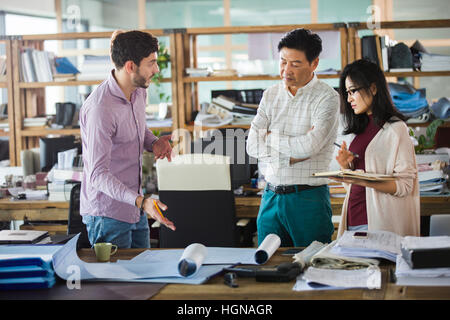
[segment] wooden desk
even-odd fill
[[[216,275],[206,283],[202,285],[168,284],[150,299],[157,300],[214,300],[219,299],[226,300],[230,299],[239,300],[281,300],[304,299],[318,299],[322,300],[327,299],[348,299],[352,300],[369,299],[381,300],[386,299],[430,299],[435,300],[450,299],[450,287],[414,287],[398,286],[393,283],[389,282],[389,269],[395,266],[392,264],[382,264],[382,288],[378,290],[361,289],[297,292],[292,290],[296,280],[284,283],[266,282],[257,282],[252,278],[238,278],[239,288],[231,288],[223,284],[223,275]],[[144,249],[119,249],[117,254],[113,256],[114,261],[117,259],[130,259],[142,252]],[[280,248],[266,265],[269,266],[292,261],[291,256],[282,256],[281,253],[288,248]],[[87,262],[95,262],[95,256],[92,250],[88,249],[81,249],[78,253],[80,258]]]
[[[32,201],[25,200],[13,201],[6,199],[0,199],[0,221],[22,220],[33,221],[67,221],[69,204],[68,202],[50,202],[46,200]],[[429,216],[433,214],[450,214],[450,197],[439,197],[421,197],[421,216]],[[237,218],[256,218],[258,213],[261,197],[255,196],[253,197],[235,197],[236,211]],[[340,215],[344,198],[331,198],[331,204],[333,215]]]

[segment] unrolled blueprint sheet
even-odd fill
[[[178,260],[171,259],[164,261],[148,263],[149,262],[134,262],[132,263],[123,261],[122,263],[88,263],[81,260],[76,253],[76,246],[79,235],[73,238],[54,254],[53,259],[53,263],[56,274],[64,280],[71,278],[77,277],[81,280],[123,281],[136,282],[163,282],[184,283],[199,284],[204,282],[210,277],[221,271],[225,267],[230,265],[224,265],[204,266],[195,274],[191,277],[184,277],[179,274],[178,269]]]
[[[264,264],[275,252],[279,247],[281,242],[279,237],[274,234],[269,234],[257,249],[253,248],[212,247],[203,247],[206,249],[201,253],[202,257],[201,260],[203,265],[218,264]],[[184,249],[156,250],[146,250],[131,260],[135,262],[151,262],[153,263],[167,261],[179,261],[182,257],[182,253],[195,244],[193,244]],[[202,245],[196,247],[200,249]],[[260,256],[260,260],[256,259]],[[192,251],[196,252],[197,250]]]

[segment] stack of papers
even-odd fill
[[[353,235],[356,231],[345,231],[343,235],[338,239],[336,245],[331,250],[332,253],[350,257],[375,258],[381,258],[396,262],[396,256],[401,253],[401,245],[402,237],[394,233],[386,231],[374,231],[368,232],[368,236],[366,239],[354,238]]]
[[[209,76],[212,72],[213,71],[209,68],[186,68],[185,70],[187,75],[191,77],[204,77]]]
[[[420,56],[421,64],[421,71],[445,71],[450,70],[450,56],[448,55],[431,54],[420,52],[421,58]]]
[[[445,189],[446,182],[448,177],[442,170],[429,170],[427,171],[419,171],[418,174],[420,190],[420,195],[434,195],[443,193]]]
[[[450,268],[434,268],[412,269],[401,255],[398,255],[396,262],[396,269],[395,273],[397,285],[424,286],[450,286]]]
[[[84,58],[83,64],[81,65],[80,70],[81,73],[77,74],[77,80],[81,81],[96,80],[103,80],[107,78],[114,67],[109,56],[101,56],[86,55]]]
[[[353,288],[360,288],[379,289],[381,286],[381,272],[378,266],[378,260],[362,258],[348,257],[331,253],[331,249],[336,245],[336,240],[328,245],[322,244],[319,242],[315,241],[304,250],[294,256],[295,262],[299,263],[302,267],[309,266],[303,275],[298,277],[295,285],[293,291],[324,290],[333,290]]]

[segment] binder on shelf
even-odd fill
[[[378,56],[377,51],[377,39],[375,35],[370,35],[372,36],[365,36],[361,38],[361,48],[362,58],[365,59],[369,60],[380,65]]]

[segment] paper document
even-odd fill
[[[425,286],[450,286],[450,268],[430,268],[412,269],[401,255],[398,255],[397,258],[395,271],[396,283],[398,285]]]
[[[268,261],[275,251],[279,248],[281,241],[277,235],[272,234],[267,236],[261,245],[255,250],[255,248],[241,248],[219,247],[206,247],[200,244],[190,245],[185,250],[181,249],[155,250],[147,250],[136,256],[130,261],[151,263],[167,261],[181,261],[185,259],[192,261],[202,261],[203,266],[205,265],[218,264],[262,264]],[[261,258],[260,263],[257,262],[257,256]],[[202,246],[206,249],[204,251],[201,246]]]
[[[334,241],[328,245],[324,247],[311,258],[310,265],[314,267],[325,269],[333,269],[352,270],[366,268],[379,265],[379,261],[374,259],[351,257],[340,255],[335,254],[331,253],[331,249],[336,245],[336,241]]]
[[[343,270],[325,269],[310,267],[304,272],[303,278],[309,283],[317,283],[330,286],[349,288],[362,288],[377,289],[381,288],[381,270],[376,266],[371,266],[371,267],[362,269],[352,270]]]
[[[316,177],[320,178],[327,177],[348,178],[365,180],[372,181],[382,181],[395,180],[395,177],[389,175],[372,173],[367,173],[361,170],[354,170],[356,171],[348,170],[340,170],[336,171],[322,172],[313,173],[312,177]]]
[[[208,278],[221,271],[225,267],[230,265],[204,266],[199,272],[189,277],[185,277],[179,274],[177,261],[172,260],[150,263],[146,262],[124,261],[113,263],[88,263],[81,260],[78,256],[76,250],[76,246],[79,234],[66,243],[53,257],[53,263],[56,274],[63,279],[66,280],[70,278],[79,277],[79,280],[125,281],[134,282],[165,282],[199,284],[205,282]]]
[[[421,237],[405,236],[401,242],[401,246],[409,250],[420,249],[433,249],[450,248],[450,236],[443,236]]]
[[[395,262],[397,254],[401,254],[400,244],[401,244],[402,237],[394,233],[386,231],[372,231],[368,232],[368,237],[365,239],[354,238],[353,235],[355,231],[345,231],[343,235],[338,239],[336,245],[331,249],[331,253],[352,257],[373,258],[383,258]]]

